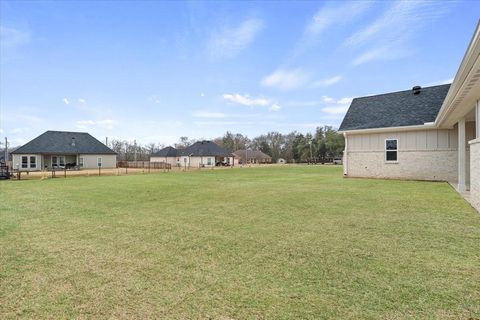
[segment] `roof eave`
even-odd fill
[[[466,81],[474,67],[479,63],[480,47],[480,21],[479,19],[477,26],[461,63],[444,101],[436,118],[435,123],[437,127],[443,127],[448,118],[455,110],[457,106],[454,104],[457,99],[461,98],[461,94],[462,90],[465,86]]]
[[[436,129],[436,127],[434,123],[426,123],[422,125],[404,126],[394,127],[372,128],[361,129],[349,130],[340,130],[337,132],[344,134],[356,134],[379,133],[385,132],[400,131],[406,131],[423,130],[427,130]]]

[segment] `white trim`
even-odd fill
[[[435,120],[435,125],[438,126],[442,123],[451,111],[451,104],[455,99],[460,89],[463,85],[467,76],[474,64],[474,62],[467,72],[466,70],[468,63],[472,57],[477,58],[478,56],[474,54],[476,50],[478,54],[478,42],[480,42],[480,20],[477,25],[476,29],[472,37],[468,47],[453,81]]]
[[[384,150],[385,154],[384,152],[385,158],[384,157],[385,163],[391,164],[392,163],[398,163],[398,159],[399,143],[398,138],[387,138],[386,140],[385,138]],[[388,150],[387,147],[387,141],[396,141],[396,150]],[[388,160],[387,157],[387,153],[390,152],[396,152],[396,159],[394,160]]]
[[[394,127],[378,128],[361,129],[355,130],[347,130],[337,131],[340,133],[356,134],[377,133],[386,132],[397,131],[402,131],[423,130],[430,130],[437,129],[433,123],[427,123],[423,125],[407,126]]]
[[[346,132],[344,132],[343,135],[344,135],[345,147],[343,157],[344,172],[344,176],[347,176],[348,174],[348,137]]]

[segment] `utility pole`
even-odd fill
[[[136,140],[134,140],[134,161],[137,161],[137,149]]]
[[[8,160],[8,141],[6,136],[5,138],[5,160],[6,164]]]

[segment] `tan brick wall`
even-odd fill
[[[476,209],[480,211],[480,139],[477,139],[470,142],[470,179],[471,183],[470,188],[470,198],[473,205]]]
[[[394,163],[387,163],[385,160],[385,151],[348,151],[348,177],[354,177],[392,178],[397,179],[432,180],[445,181],[456,181],[457,171],[457,150],[417,151],[400,151],[398,153],[398,162]]]

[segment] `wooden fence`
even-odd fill
[[[117,167],[120,168],[132,168],[153,169],[163,169],[170,170],[172,165],[164,162],[137,161],[117,161]]]

